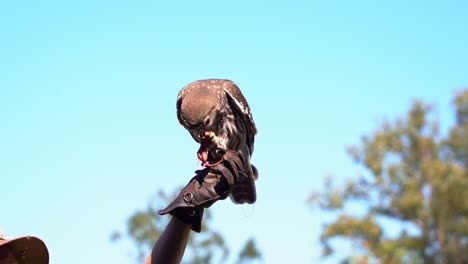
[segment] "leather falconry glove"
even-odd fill
[[[227,199],[231,191],[231,186],[236,182],[239,177],[246,177],[243,172],[245,165],[245,157],[243,153],[230,151],[223,155],[223,161],[212,167],[207,167],[202,170],[197,170],[195,175],[172,202],[164,209],[157,212],[161,215],[168,213],[176,217],[185,223],[191,224],[191,229],[196,232],[200,232],[204,209],[210,207],[215,201]]]

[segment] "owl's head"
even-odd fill
[[[219,128],[226,102],[224,90],[204,82],[197,82],[189,85],[181,91],[177,104],[178,115],[179,121],[192,135],[196,139],[210,131],[218,133]]]

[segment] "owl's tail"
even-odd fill
[[[230,197],[233,202],[237,204],[243,204],[245,203],[252,204],[256,202],[256,189],[255,182],[258,178],[258,171],[255,166],[251,165],[250,164],[250,168],[245,172],[241,172],[240,171],[235,183],[231,187],[231,193]]]

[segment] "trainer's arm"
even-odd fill
[[[186,224],[175,217],[172,217],[169,223],[156,243],[153,248],[150,255],[149,254],[144,264],[172,264],[172,263],[176,264],[180,263],[186,247],[191,229],[191,225]]]

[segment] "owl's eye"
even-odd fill
[[[210,123],[210,119],[209,118],[204,121],[204,126],[208,126]]]

